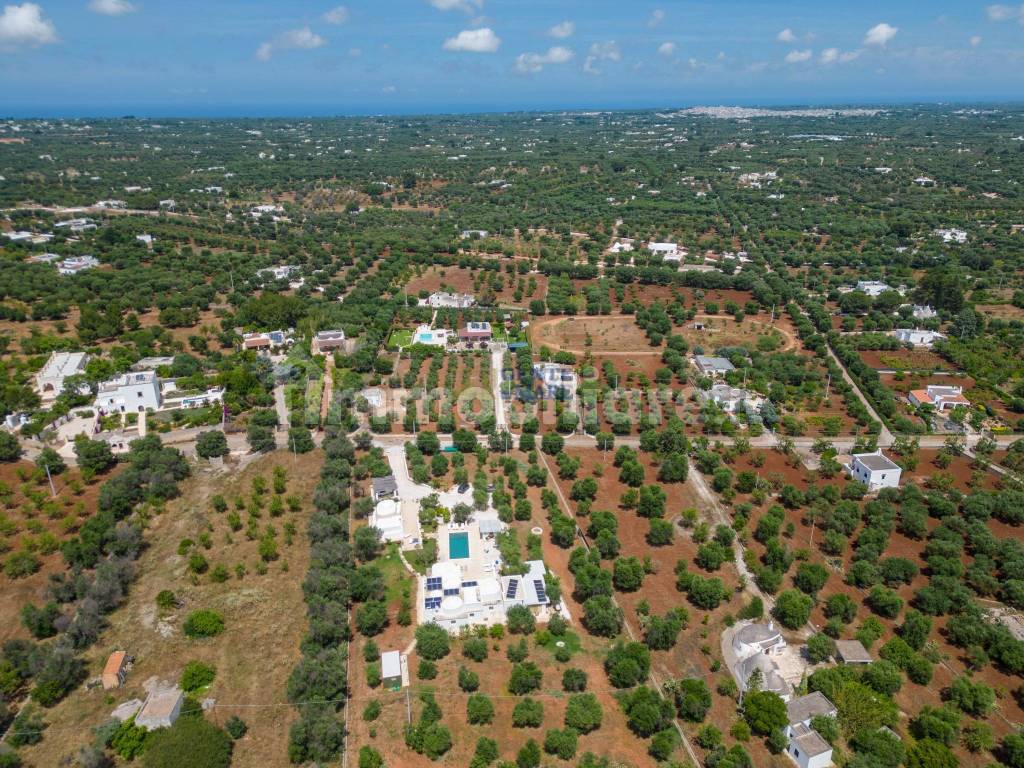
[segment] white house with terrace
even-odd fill
[[[902,471],[901,467],[886,456],[885,456],[880,449],[872,453],[854,454],[846,466],[847,472],[852,478],[864,484],[872,492],[885,488],[898,488]]]
[[[792,699],[786,703],[788,724],[786,730],[786,735],[789,741],[786,751],[787,755],[801,768],[825,768],[832,764],[832,747],[810,726],[815,717],[838,717],[838,711],[831,701],[818,691]]]

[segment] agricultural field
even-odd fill
[[[308,547],[302,534],[312,509],[310,499],[321,459],[315,452],[297,457],[284,452],[263,456],[242,466],[201,468],[185,483],[180,496],[147,520],[146,535],[151,543],[139,558],[133,587],[125,604],[108,615],[100,638],[84,658],[90,677],[98,675],[110,651],[124,649],[135,659],[124,686],[114,692],[80,689],[46,712],[47,730],[61,737],[45,738],[25,755],[37,765],[54,765],[93,741],[92,731],[106,723],[115,707],[133,698],[145,699],[144,686],[152,679],[177,683],[189,663],[197,662],[215,670],[211,680],[190,693],[185,705],[194,707],[202,700],[213,700],[206,719],[223,727],[233,715],[246,721],[247,734],[235,744],[232,766],[288,765],[286,746],[293,713],[283,693],[289,671],[298,658],[304,620],[300,585],[308,563]],[[213,611],[223,620],[223,630],[209,638],[189,638],[184,630],[187,618],[197,611]]]

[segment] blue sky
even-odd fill
[[[0,0],[0,115],[270,115],[453,112],[531,109],[665,107],[703,103],[776,104],[1020,100],[1024,90],[1024,5],[954,0],[701,0],[387,0],[336,2],[241,0]]]

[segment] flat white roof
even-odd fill
[[[396,650],[392,651],[386,651],[381,654],[381,672],[383,678],[401,677],[401,655],[399,651]]]

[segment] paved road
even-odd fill
[[[507,430],[507,424],[504,401],[501,391],[504,359],[504,347],[491,349],[491,384],[494,403],[496,426],[497,430]]]

